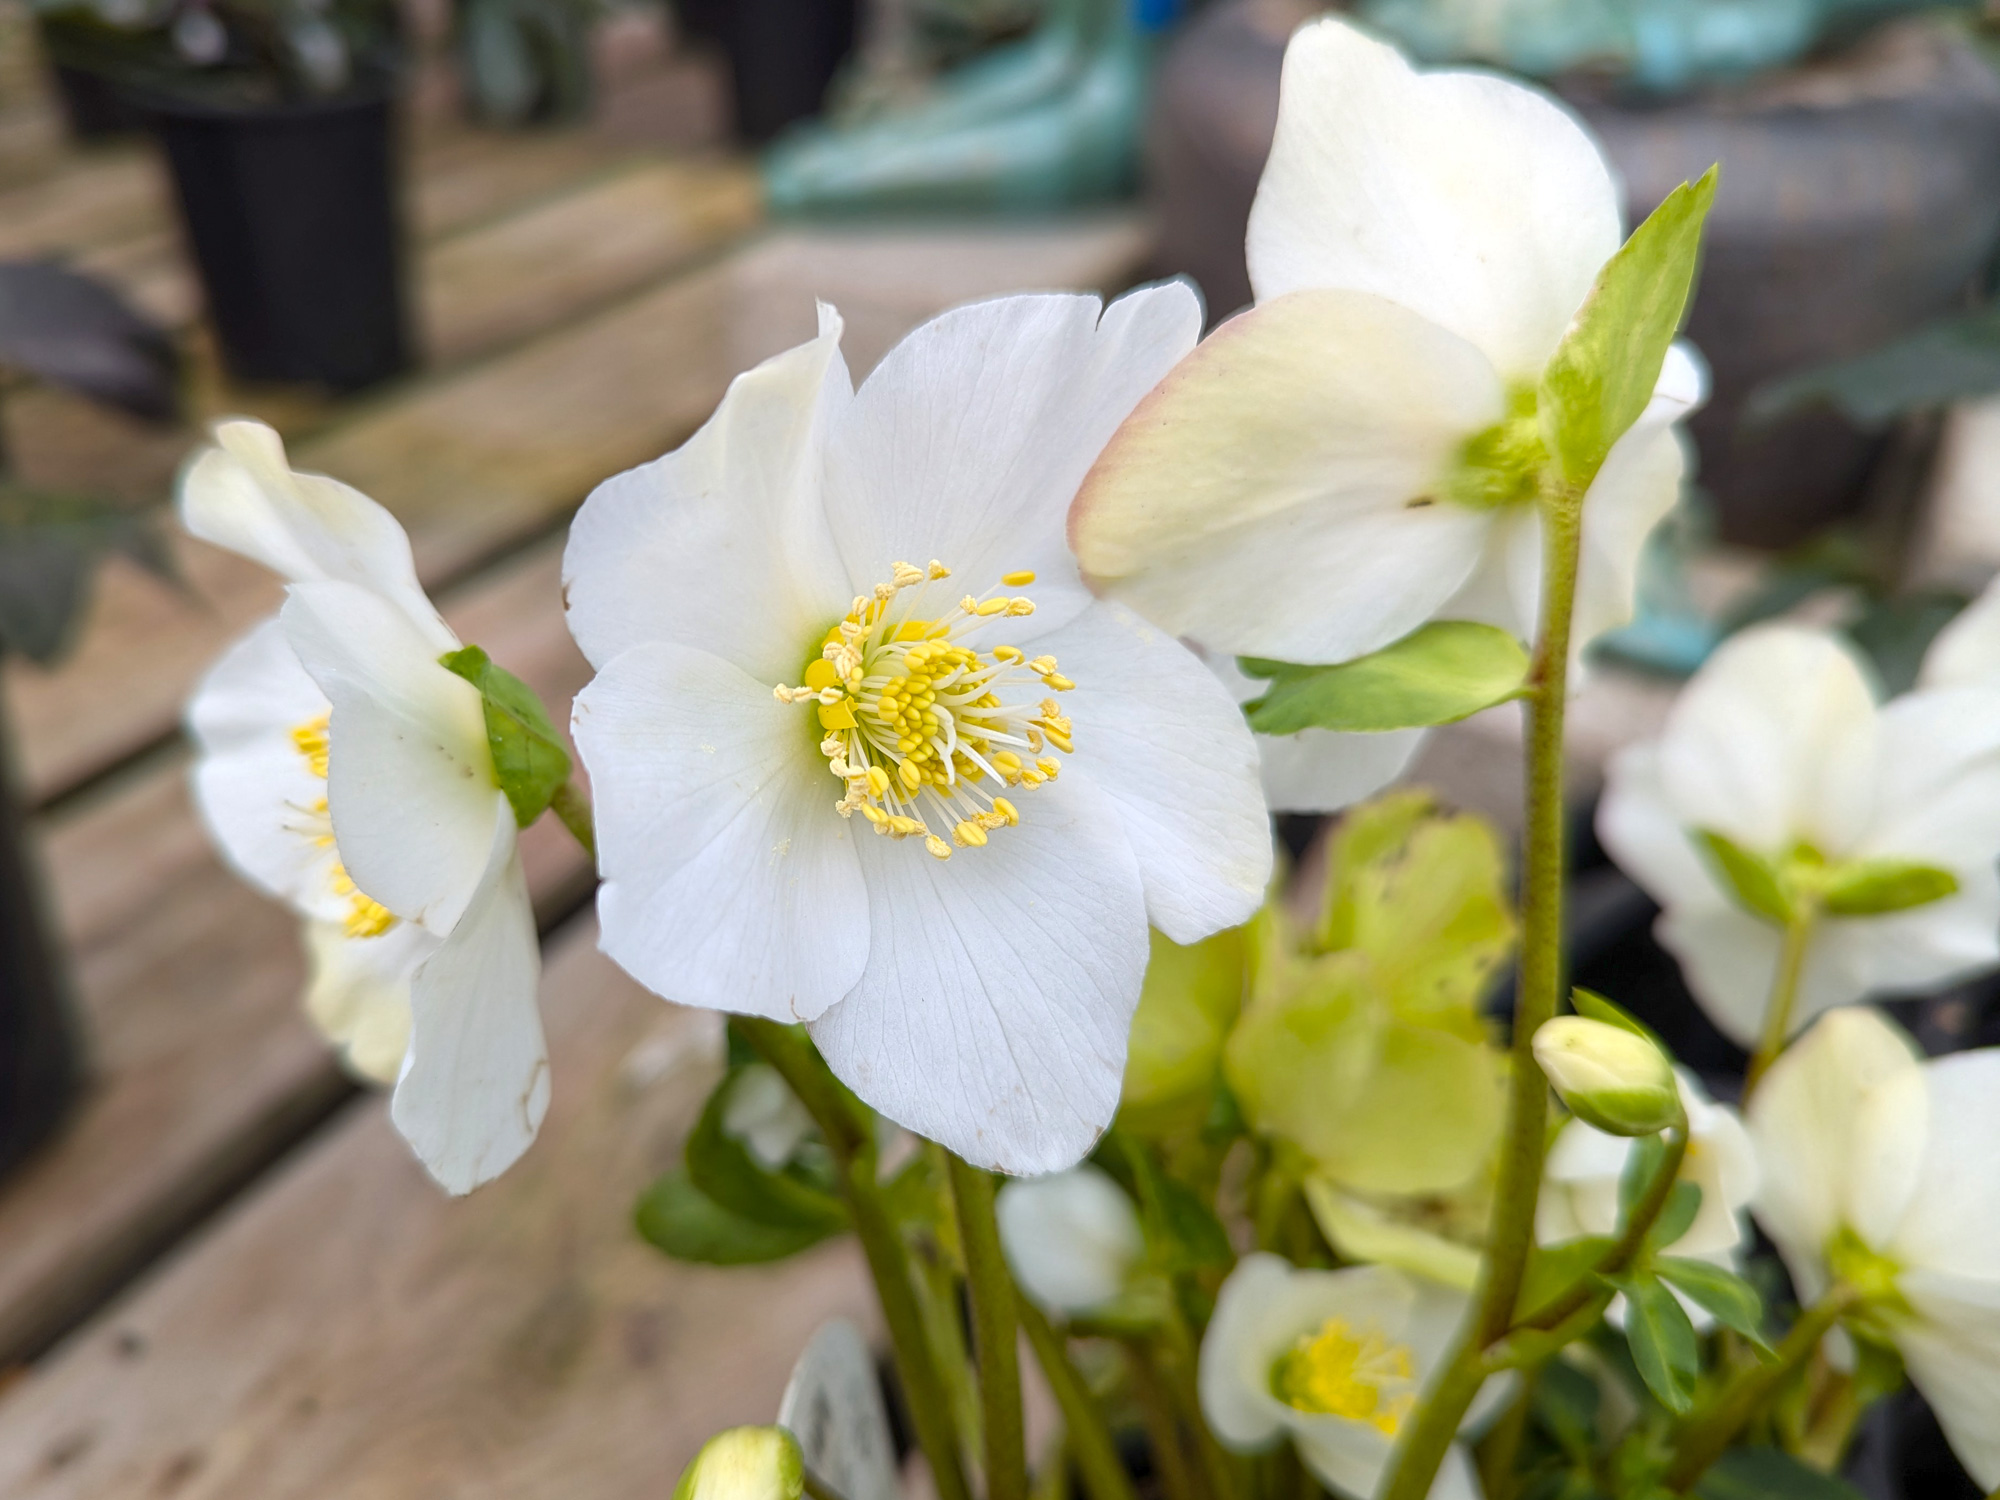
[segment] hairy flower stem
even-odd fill
[[[869,1121],[800,1032],[762,1017],[734,1017],[736,1029],[784,1079],[817,1123],[838,1166],[842,1190],[875,1285],[915,1435],[929,1465],[939,1500],[971,1500],[958,1440],[934,1354],[927,1339],[905,1247],[886,1206],[877,1176],[877,1153]]]
[[[1027,1500],[1027,1474],[1018,1351],[1018,1296],[1003,1256],[994,1207],[993,1177],[947,1151],[946,1158],[964,1255],[972,1312],[983,1419],[986,1500]]]
[[[1562,982],[1562,911],[1564,891],[1564,731],[1572,623],[1580,553],[1583,491],[1550,479],[1540,500],[1543,558],[1541,615],[1532,665],[1523,691],[1526,713],[1525,818],[1522,887],[1522,940],[1513,1024],[1510,1095],[1479,1307],[1461,1346],[1400,1438],[1377,1500],[1424,1500],[1467,1408],[1488,1372],[1485,1350],[1505,1337],[1511,1328],[1532,1243],[1546,1141],[1548,1087],[1532,1052],[1533,1035],[1556,1013]]]
[[[1667,1491],[1677,1494],[1688,1492],[1733,1440],[1761,1411],[1784,1382],[1814,1354],[1823,1338],[1855,1300],[1854,1290],[1838,1282],[1801,1316],[1777,1346],[1775,1360],[1754,1363],[1738,1371],[1704,1406],[1685,1417],[1674,1431],[1671,1444],[1674,1458],[1662,1482]]]
[[[1063,1337],[1033,1303],[1021,1298],[1018,1307],[1020,1321],[1064,1419],[1069,1451],[1075,1457],[1089,1500],[1136,1500],[1136,1494],[1103,1416],[1084,1381],[1068,1357]]]
[[[1764,1074],[1783,1050],[1790,1032],[1806,955],[1813,927],[1813,916],[1808,912],[1794,917],[1786,927],[1779,965],[1765,1009],[1760,1039],[1747,1069],[1742,1098],[1746,1103]]]

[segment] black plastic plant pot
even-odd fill
[[[79,143],[98,143],[140,134],[146,127],[145,113],[111,81],[100,74],[56,62],[51,68],[70,136]]]
[[[82,1075],[80,1044],[68,1000],[63,966],[27,837],[26,822],[8,776],[4,719],[0,719],[0,1174],[12,1169],[55,1130],[76,1094]]]
[[[229,110],[174,103],[152,105],[225,364],[232,375],[245,381],[304,382],[350,392],[394,375],[409,367],[393,107],[386,95],[265,109]]]
[[[853,48],[856,26],[856,0],[738,0],[710,20],[728,54],[734,91],[736,134],[753,144],[768,141],[788,125],[819,113],[835,71]]]

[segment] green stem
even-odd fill
[[[733,1020],[738,1030],[783,1078],[816,1121],[840,1170],[842,1188],[876,1288],[916,1438],[930,1466],[939,1500],[971,1500],[953,1424],[933,1351],[927,1339],[905,1247],[887,1209],[877,1178],[877,1154],[869,1122],[801,1032],[764,1018],[739,1016]]]
[[[965,1260],[973,1319],[982,1408],[987,1500],[1026,1500],[1028,1485],[1017,1343],[1018,1337],[1017,1295],[1003,1255],[994,1208],[995,1191],[992,1176],[947,1151],[946,1156]]]
[[[1424,1500],[1467,1408],[1488,1371],[1483,1349],[1505,1337],[1512,1323],[1532,1243],[1546,1140],[1547,1084],[1532,1054],[1533,1035],[1557,1010],[1561,990],[1564,865],[1564,726],[1582,521],[1582,491],[1560,485],[1544,491],[1539,508],[1543,539],[1542,603],[1534,657],[1524,695],[1526,706],[1525,805],[1522,889],[1522,940],[1513,1024],[1510,1090],[1479,1310],[1450,1363],[1397,1444],[1378,1500]]]
[[[1024,1297],[1017,1304],[1021,1323],[1064,1420],[1069,1444],[1091,1500],[1137,1500],[1136,1494],[1102,1414],[1082,1378],[1070,1361],[1063,1339],[1040,1310]]]
[[[1855,1299],[1853,1291],[1837,1283],[1797,1320],[1775,1350],[1776,1359],[1747,1366],[1730,1379],[1703,1408],[1684,1418],[1675,1430],[1670,1446],[1675,1456],[1662,1483],[1670,1493],[1685,1493],[1761,1410],[1786,1379],[1814,1354],[1823,1338]]]
[[[1514,1500],[1519,1456],[1527,1428],[1533,1390],[1534,1370],[1524,1370],[1519,1378],[1516,1391],[1503,1412],[1477,1446],[1476,1458],[1485,1500]]]
[[[1688,1147],[1688,1137],[1684,1127],[1667,1133],[1665,1155],[1617,1240],[1592,1267],[1524,1324],[1527,1329],[1553,1330],[1598,1296],[1597,1277],[1616,1274],[1628,1268],[1643,1246],[1647,1234],[1665,1208],[1675,1187]]]
[[[1746,1103],[1766,1071],[1784,1049],[1789,1033],[1813,925],[1813,914],[1808,911],[1794,918],[1786,927],[1779,965],[1765,1010],[1760,1038],[1747,1070],[1742,1098]]]
[[[1201,1411],[1198,1387],[1199,1346],[1179,1304],[1170,1298],[1170,1311],[1163,1327],[1162,1339],[1168,1344],[1174,1360],[1170,1389],[1185,1427],[1193,1436],[1208,1490],[1220,1500],[1237,1500],[1241,1490],[1236,1465],[1213,1436]]]
[[[1140,1337],[1122,1339],[1133,1391],[1153,1452],[1153,1458],[1169,1500],[1216,1500],[1191,1460],[1183,1437],[1177,1404],[1156,1364],[1151,1342]]]
[[[550,803],[551,810],[594,862],[596,858],[593,811],[589,798],[573,779],[564,783],[556,792]]]

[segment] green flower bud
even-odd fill
[[[1543,1073],[1574,1115],[1601,1130],[1624,1138],[1650,1135],[1680,1123],[1684,1115],[1670,1061],[1651,1040],[1633,1031],[1581,1016],[1563,1016],[1547,1021],[1534,1035],[1533,1051]]]
[[[744,1426],[723,1431],[710,1439],[684,1470],[674,1490],[673,1500],[798,1500],[804,1489],[804,1465],[800,1448],[792,1433],[780,1426]]]

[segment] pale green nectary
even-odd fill
[[[1485,74],[1420,71],[1343,19],[1331,16],[1301,28],[1287,49],[1276,136],[1249,224],[1248,253],[1256,306],[1219,327],[1139,405],[1094,466],[1071,511],[1071,541],[1094,584],[1175,632],[1218,651],[1302,663],[1340,663],[1378,650],[1433,619],[1477,620],[1532,635],[1540,596],[1541,528],[1533,495],[1547,454],[1535,397],[1540,377],[1621,236],[1616,188],[1594,142],[1569,112],[1538,92]],[[1639,546],[1676,497],[1686,461],[1678,422],[1701,401],[1705,378],[1693,355],[1679,346],[1668,354],[1650,404],[1612,448],[1585,496],[1574,635],[1579,644],[1630,617]]]

